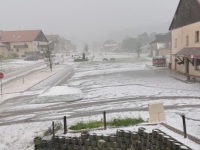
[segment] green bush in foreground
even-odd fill
[[[141,118],[126,118],[122,119],[114,119],[113,121],[109,122],[107,122],[107,125],[113,127],[123,127],[132,126],[143,122],[145,121]],[[69,129],[74,130],[89,129],[102,127],[103,126],[103,122],[101,121],[93,121],[86,123],[82,122],[78,122],[77,124],[70,127]]]

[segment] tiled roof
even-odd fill
[[[6,31],[0,32],[0,42],[27,42],[34,41],[41,31],[42,30],[24,30],[20,31]]]
[[[49,41],[54,41],[56,43],[60,43],[59,39],[59,35],[45,35],[48,41],[51,42]]]

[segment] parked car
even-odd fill
[[[108,61],[108,59],[106,58],[104,58],[103,61]]]
[[[37,55],[38,59],[44,59],[44,57],[42,56],[38,56]]]
[[[110,61],[115,61],[115,58],[110,58]]]
[[[115,61],[115,58],[109,58],[111,59],[107,58],[103,58],[103,61],[106,61],[110,60],[111,61]]]
[[[23,60],[28,61],[37,61],[38,60],[38,56],[30,56],[28,57],[27,57]]]

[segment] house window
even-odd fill
[[[195,42],[199,42],[199,31],[196,31],[195,34]]]
[[[18,52],[19,52],[19,49],[15,50]]]
[[[195,69],[198,70],[200,70],[200,59],[196,59],[195,65]]]
[[[186,36],[186,46],[189,46],[189,36]]]
[[[177,38],[175,38],[175,48],[177,48]]]

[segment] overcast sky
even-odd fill
[[[20,30],[31,29],[42,29],[45,34],[59,34],[73,41],[83,41],[87,42],[107,37],[110,33],[119,32],[127,29],[131,29],[141,27],[145,27],[146,31],[148,26],[152,27],[157,26],[170,23],[172,19],[178,4],[179,0],[0,0],[0,20],[1,18],[0,26],[0,30],[18,30],[20,26]],[[167,32],[167,26],[166,29]]]

